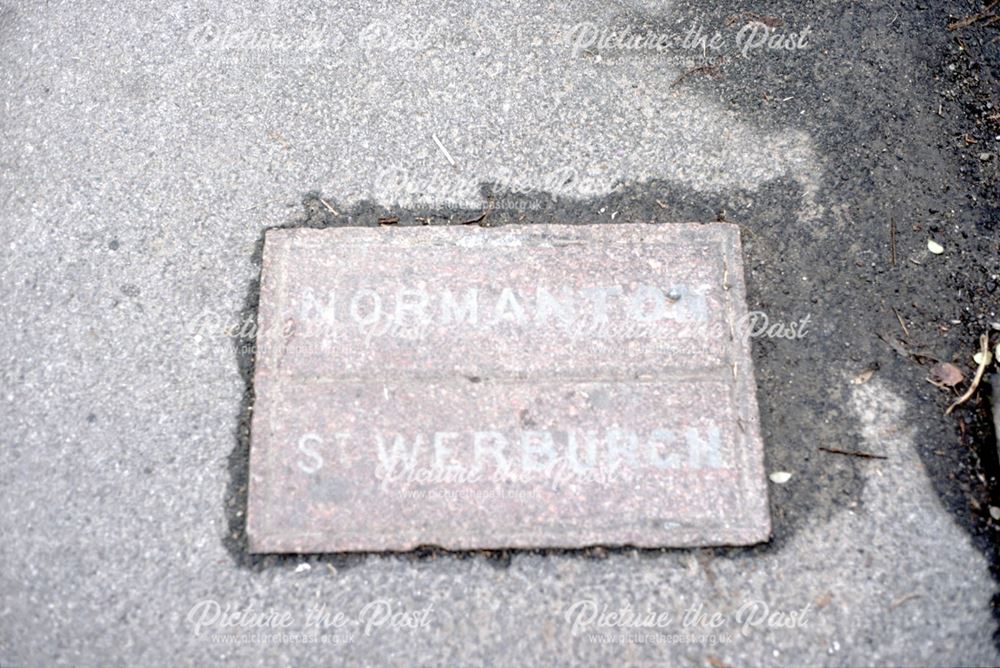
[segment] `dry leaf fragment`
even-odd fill
[[[960,383],[964,380],[964,376],[960,369],[953,364],[946,362],[942,362],[934,365],[931,369],[928,380],[933,384],[940,387],[952,387]]]
[[[977,389],[989,360],[987,358],[989,354],[988,346],[989,342],[989,337],[987,333],[980,336],[980,351],[978,365],[976,373],[969,387],[964,394],[948,407],[945,414],[950,415],[953,410],[973,396]]]
[[[879,367],[878,363],[874,362],[868,366],[865,370],[860,373],[851,380],[852,384],[859,385],[863,384],[870,380]]]

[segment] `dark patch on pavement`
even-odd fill
[[[814,47],[787,58],[730,57],[720,68],[719,77],[690,77],[684,82],[764,127],[796,127],[808,130],[824,162],[824,197],[831,236],[813,244],[818,254],[796,242],[784,256],[791,275],[800,268],[817,275],[803,259],[810,256],[829,271],[818,289],[827,292],[818,303],[843,307],[837,316],[854,329],[838,333],[855,363],[876,360],[907,404],[907,420],[917,427],[916,446],[941,501],[989,561],[995,578],[1000,577],[997,522],[990,517],[989,505],[1000,505],[996,441],[984,390],[948,418],[943,411],[955,397],[925,381],[932,360],[886,354],[886,343],[870,336],[875,331],[906,344],[905,349],[956,363],[970,379],[980,334],[990,332],[993,348],[1000,338],[992,323],[1000,321],[1000,266],[1000,139],[1000,24],[981,20],[956,29],[963,19],[982,14],[985,3],[965,0],[948,2],[838,3],[805,6],[796,2],[767,3],[766,10],[748,1],[713,8],[691,2],[681,12],[708,24],[720,24],[726,17],[754,12],[778,18],[791,30],[812,25]],[[929,237],[944,245],[945,253],[935,257],[925,251]],[[993,614],[1000,621],[1000,592],[994,597]],[[780,403],[788,413],[800,411],[788,399]],[[908,333],[902,333],[895,310],[906,323]]]

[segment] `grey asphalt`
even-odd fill
[[[985,101],[993,75],[973,59],[997,57],[987,28],[972,25],[961,50],[946,24],[978,10],[973,3],[739,3],[724,7],[652,1],[339,3],[277,1],[249,10],[210,0],[183,4],[57,2],[0,5],[0,640],[0,665],[754,665],[997,665],[994,562],[987,418],[980,398],[945,418],[950,395],[926,383],[925,355],[953,361],[970,375],[976,341],[997,316],[997,131]],[[797,340],[756,339],[754,350],[768,470],[792,473],[787,483],[771,485],[775,535],[770,544],[748,549],[649,550],[277,557],[250,557],[243,534],[248,357],[227,328],[252,312],[262,230],[278,225],[374,224],[380,215],[399,215],[401,224],[461,222],[495,200],[489,224],[729,221],[742,225],[750,307],[786,322],[811,314],[809,334]],[[345,616],[322,644],[291,637],[262,640],[259,629],[223,626],[215,605],[244,620],[288,616],[287,633],[310,633],[306,615],[318,605]],[[736,37],[752,19],[805,40],[802,50],[740,49]],[[673,621],[653,629],[587,623],[587,606],[668,615]],[[587,43],[589,30],[678,37],[662,50]],[[720,50],[681,40],[694,26],[724,35]],[[684,626],[684,613],[692,608],[720,616],[721,627]],[[876,452],[885,460],[836,455],[818,447]],[[740,624],[766,607],[773,623]],[[946,249],[940,257],[925,250],[930,236]]]

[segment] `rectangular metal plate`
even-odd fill
[[[453,549],[627,545],[650,547],[756,543],[770,537],[770,519],[749,343],[738,326],[746,312],[738,227],[731,225],[622,225],[289,229],[266,233],[258,322],[248,518],[249,547],[255,552],[318,552],[406,550],[427,544]]]

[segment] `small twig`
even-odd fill
[[[858,451],[850,451],[820,446],[818,449],[831,453],[836,454],[859,457],[861,458],[878,459],[888,459],[888,456]]]
[[[456,167],[456,163],[449,152],[435,134],[432,134],[432,138],[434,142],[452,167]]]
[[[984,18],[991,18],[995,16],[987,10],[978,14],[972,15],[952,23],[947,26],[948,30],[951,31],[964,28]]]
[[[340,214],[325,200],[321,198],[320,197],[320,202],[332,213],[335,215],[339,216]]]
[[[924,360],[930,360],[934,362],[942,361],[929,354],[917,351],[912,351],[898,339],[889,336],[880,332],[876,332],[876,336],[892,348],[898,354],[905,358],[912,359],[918,363],[922,364]]]
[[[898,320],[900,324],[905,336],[909,339],[910,335],[904,321],[901,317],[898,311],[893,306],[892,309]]]
[[[715,77],[719,75],[720,71],[720,66],[723,60],[720,56],[718,65],[712,64],[697,66],[684,72],[671,84],[671,88],[675,87],[690,75],[698,73],[707,74],[710,76]]]
[[[399,217],[380,217],[377,222],[379,226],[388,225],[393,225],[399,222]]]
[[[946,416],[952,413],[953,409],[965,402],[974,394],[979,385],[988,362],[988,356],[989,338],[987,333],[980,336],[980,360],[978,368],[974,378],[968,390],[946,410]]]
[[[941,382],[936,381],[930,378],[925,378],[926,381],[932,385],[940,389],[949,390],[955,392],[954,387]]]
[[[460,223],[462,225],[469,225],[473,224],[482,223],[491,212],[493,208],[493,198],[491,197],[488,202],[487,208],[477,217]]]

